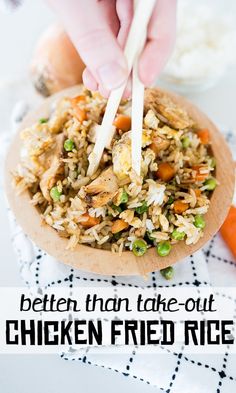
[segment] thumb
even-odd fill
[[[121,48],[118,43],[111,29],[108,24],[99,2],[92,0],[73,0],[66,2],[62,0],[51,0],[51,3],[58,12],[72,41],[79,53],[82,59],[99,85],[102,85],[105,89],[110,90],[118,87],[128,79],[128,71],[126,61]]]

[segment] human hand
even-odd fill
[[[91,90],[99,90],[102,95],[108,96],[110,91],[122,85],[129,78],[126,60],[122,48],[124,47],[129,30],[133,15],[133,0],[47,0],[58,13],[71,39],[83,60],[86,65],[83,75],[84,84]],[[158,0],[155,7],[147,29],[147,40],[140,57],[139,66],[139,75],[141,80],[145,86],[151,85],[159,75],[166,63],[174,45],[175,38],[176,16],[176,0]],[[129,87],[127,87],[127,94],[131,93]]]

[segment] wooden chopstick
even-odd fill
[[[140,176],[141,168],[141,155],[142,141],[143,119],[143,113],[144,91],[144,86],[139,79],[138,74],[138,62],[136,61],[133,68],[132,85],[132,107],[131,112],[132,116],[131,137],[131,146],[132,164],[132,168],[138,176]]]
[[[139,177],[141,173],[141,157],[142,141],[143,119],[144,93],[144,86],[139,78],[138,70],[138,66],[139,56],[141,53],[145,43],[146,39],[146,30],[143,36],[141,44],[140,42],[139,50],[136,55],[133,67],[132,76],[132,100],[131,117],[132,121],[131,130],[131,146],[132,164],[132,168]],[[136,8],[139,0],[134,0],[134,7]]]
[[[89,166],[87,174],[88,176],[92,176],[97,170],[105,147],[108,141],[112,139],[113,129],[112,125],[120,103],[127,81],[120,87],[112,91],[109,97],[98,137],[95,143],[94,149],[89,157]],[[144,35],[156,1],[157,0],[138,0],[133,19],[125,47],[124,53],[127,60],[129,73],[130,73],[137,53],[140,47],[140,43]]]

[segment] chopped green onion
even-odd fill
[[[152,236],[152,232],[148,231],[146,233],[147,237],[151,240],[155,240],[155,237]]]
[[[129,202],[128,201],[128,194],[123,190],[120,200],[120,204],[125,203]]]
[[[162,241],[157,245],[156,249],[159,256],[163,257],[169,255],[169,254],[171,250],[171,245],[169,241]]]
[[[179,241],[179,240],[183,240],[185,236],[185,232],[181,232],[175,229],[172,233],[171,235],[172,239]]]
[[[121,232],[117,232],[119,233],[115,233],[113,236],[115,240],[119,240],[121,236]]]
[[[160,270],[161,275],[167,280],[171,280],[173,278],[174,274],[174,270],[172,266],[170,266],[164,269]]]
[[[146,212],[147,212],[148,208],[147,203],[145,200],[142,205],[136,208],[135,207],[135,211],[139,214],[142,214]]]
[[[181,139],[182,145],[184,149],[188,148],[190,144],[190,138],[186,136]]]
[[[156,239],[152,236],[152,232],[146,231],[144,238],[144,239],[147,243],[148,244],[153,245],[153,243],[155,240]]]
[[[52,201],[57,202],[59,201],[62,194],[58,189],[56,186],[54,188],[53,186],[51,190],[50,191],[50,197],[54,200]]]
[[[64,146],[65,151],[69,152],[73,150],[75,148],[75,144],[74,143],[71,139],[67,139],[66,141],[65,139]]]
[[[211,179],[207,179],[204,183],[205,188],[210,191],[212,191],[216,188],[217,184],[216,180],[213,178],[209,178]]]
[[[138,239],[134,241],[132,245],[132,250],[135,256],[141,256],[145,254],[147,250],[147,244],[144,240],[140,239]]]
[[[216,161],[215,157],[211,157],[210,162],[210,166],[213,168],[217,167],[216,166]]]
[[[170,205],[174,202],[174,198],[171,196],[170,196],[167,202],[168,205]]]
[[[40,118],[39,121],[40,124],[43,124],[48,122],[48,119],[46,118]]]
[[[196,227],[200,229],[204,229],[206,224],[205,225],[205,221],[202,215],[196,215],[194,221],[194,223],[195,227]]]
[[[111,206],[112,209],[119,212],[120,214],[122,211],[122,210],[121,206],[117,206],[113,204]]]

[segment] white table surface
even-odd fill
[[[38,393],[45,392],[49,393],[76,392],[111,391],[115,393],[122,391],[149,393],[156,392],[158,390],[142,383],[102,369],[85,365],[78,362],[66,362],[55,356],[31,356],[27,355],[19,356],[7,355],[0,357],[0,391],[6,393]],[[42,0],[26,0],[24,4],[18,11],[11,15],[4,15],[0,13],[0,117],[1,131],[9,127],[9,113],[14,103],[20,98],[16,91],[15,95],[10,94],[8,87],[9,81],[18,79],[26,71],[32,51],[33,44],[40,31],[52,21],[54,17]],[[201,108],[217,123],[236,129],[236,109],[235,105],[236,99],[236,69],[231,69],[213,89],[203,93],[189,95],[189,98]],[[4,228],[9,228],[2,194],[0,192],[0,221],[1,225],[0,248],[1,263],[0,268],[0,286],[18,286],[22,285],[19,275],[14,254],[11,247],[9,232]],[[236,13],[236,5],[234,0],[219,0]]]

